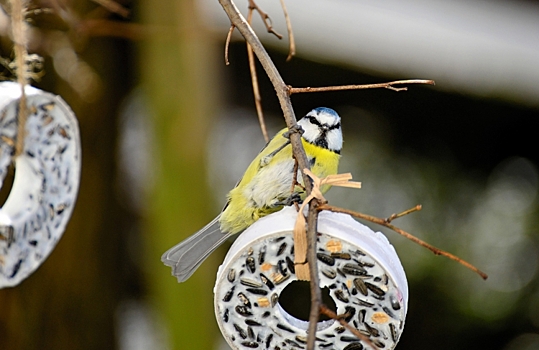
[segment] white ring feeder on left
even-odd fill
[[[60,97],[29,86],[24,87],[27,100],[28,114],[25,126],[26,131],[23,150],[20,155],[14,158],[17,139],[19,100],[21,93],[21,85],[11,82],[1,82],[0,87],[0,188],[5,178],[11,162],[15,167],[15,176],[9,196],[0,211],[0,288],[15,286],[35,271],[48,256],[56,245],[63,233],[74,208],[79,187],[81,167],[81,148],[78,124],[75,115],[69,107]]]

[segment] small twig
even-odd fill
[[[375,350],[378,349],[371,341],[368,337],[364,335],[357,329],[353,327],[344,319],[347,314],[342,315],[338,315],[326,306],[322,304],[320,306],[320,313],[321,313],[337,321],[344,327],[347,329],[362,341]]]
[[[254,0],[248,0],[249,4],[249,9],[256,10],[259,14],[265,25],[268,32],[269,33],[274,34],[278,39],[282,39],[283,36],[275,31],[273,28],[271,19],[267,13],[260,9]]]
[[[394,214],[393,214],[389,217],[385,219],[385,222],[389,224],[391,221],[404,216],[410,214],[414,212],[419,211],[423,208],[422,207],[421,205],[416,205],[416,206],[410,209],[404,211],[400,213]]]
[[[225,43],[225,65],[229,65],[230,63],[228,58],[229,56],[229,47],[231,39],[231,37],[235,28],[235,24],[231,24],[230,28],[227,35]]]
[[[26,59],[27,55],[26,42],[26,29],[24,19],[24,15],[26,12],[26,8],[24,0],[10,0],[11,6],[12,30],[14,43],[14,47],[16,67],[17,82],[19,83],[21,90],[21,96],[19,100],[18,122],[17,139],[15,147],[15,158],[23,152],[26,133],[27,109],[25,86],[27,83],[27,70]]]
[[[319,287],[319,274],[317,266],[317,241],[318,207],[320,204],[318,199],[315,198],[309,202],[309,214],[307,220],[307,239],[308,243],[307,248],[307,260],[309,264],[311,301],[308,330],[307,349],[315,349],[315,346],[317,327],[319,316],[319,308],[322,302],[321,291]]]
[[[373,84],[351,85],[334,86],[322,87],[309,87],[301,88],[293,87],[289,86],[289,94],[300,93],[333,91],[352,90],[371,89],[380,88],[384,88],[389,89],[395,91],[406,91],[407,87],[397,88],[392,85],[417,84],[422,84],[435,85],[435,82],[432,80],[422,80],[414,79],[412,80],[402,80],[384,83]]]
[[[483,272],[473,265],[458,257],[452,254],[435,247],[419,239],[407,232],[390,224],[384,219],[360,213],[350,210],[324,204],[317,209],[320,210],[329,210],[334,212],[345,213],[360,219],[367,220],[386,227],[394,231],[412,241],[430,250],[436,255],[444,256],[452,260],[457,262],[478,274],[485,280],[489,277],[487,274]]]
[[[247,42],[247,49],[249,65],[254,96],[256,109],[259,122],[264,139],[267,144],[269,141],[269,137],[267,131],[261,101],[261,97],[259,87],[257,74],[256,69],[256,64],[254,54],[251,46]],[[247,20],[250,26],[251,24],[253,11],[254,9],[250,5]]]
[[[291,60],[295,55],[296,51],[294,34],[293,33],[291,21],[285,4],[285,0],[280,0],[284,15],[287,27],[287,30],[289,42],[289,53],[286,59],[287,62]]]

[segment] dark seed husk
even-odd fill
[[[248,341],[244,341],[246,342],[241,342],[241,345],[246,347],[249,348],[258,348],[259,346],[260,345],[256,342]]]
[[[373,327],[369,326],[369,324],[368,323],[364,323],[365,326],[368,332],[374,337],[378,337],[380,334],[379,330]]]
[[[270,316],[272,314],[268,311],[267,311],[262,314],[262,318],[266,318]]]
[[[238,333],[242,339],[246,339],[247,338],[247,334],[245,330],[238,325],[234,323],[233,325],[235,329]]]
[[[348,253],[331,253],[331,257],[332,257],[336,259],[349,260],[351,259],[351,255]]]
[[[348,342],[352,342],[356,341],[356,342],[360,340],[356,337],[350,336],[341,336],[340,339],[341,341]]]
[[[336,277],[336,273],[335,270],[331,269],[327,268],[329,269],[322,269],[322,271],[321,271],[324,275],[325,276],[330,279],[334,279]]]
[[[259,251],[258,260],[258,264],[261,265],[265,262],[266,247],[265,246]]]
[[[345,296],[343,291],[339,289],[337,290],[336,290],[334,294],[337,299],[345,303],[348,303],[349,301],[349,299]]]
[[[226,309],[223,316],[223,320],[226,324],[228,322],[229,318],[229,309]]]
[[[283,260],[279,260],[278,265],[279,272],[284,276],[286,276],[288,273],[286,262]]]
[[[245,322],[247,325],[252,326],[260,326],[263,325],[251,319],[246,319]]]
[[[236,274],[234,269],[230,269],[227,276],[228,281],[232,283],[233,282],[234,282]]]
[[[393,323],[389,323],[389,326],[392,340],[394,341],[392,342],[397,342],[398,338],[397,331],[395,325]]]
[[[373,339],[373,344],[379,348],[385,348],[385,343],[384,343],[381,341],[377,339]]]
[[[395,310],[400,310],[401,306],[397,298],[393,295],[392,294],[389,298],[391,305],[394,311]]]
[[[317,256],[318,260],[329,266],[334,266],[335,262],[335,259],[332,257],[326,254],[322,253],[317,253]]]
[[[368,282],[365,282],[365,284],[370,291],[379,296],[384,296],[385,294],[385,293],[382,289],[375,285]]]
[[[234,292],[235,286],[233,287],[227,292],[223,298],[224,303],[225,302],[229,302],[232,298]]]
[[[247,291],[254,294],[259,295],[267,295],[268,293],[269,292],[263,289],[251,288],[247,288],[246,291]]]
[[[358,319],[359,323],[364,323],[366,314],[366,310],[365,309],[361,309],[358,314]]]
[[[341,326],[337,327],[336,326],[335,331],[338,334],[344,333],[343,332],[346,330],[345,327]]]
[[[357,298],[357,303],[355,300],[354,303],[361,306],[369,307],[372,307],[374,304],[364,300]]]
[[[277,252],[276,256],[280,256],[285,250],[287,246],[287,243],[285,242],[283,242],[280,246]]]
[[[338,274],[345,278],[346,278],[346,274],[344,273],[342,269],[338,268],[336,270]]]
[[[273,336],[274,335],[270,333],[266,339],[266,349],[268,349],[270,347]]]
[[[239,305],[235,307],[235,311],[240,315],[246,317],[251,316],[253,315],[246,306],[241,306]]]
[[[254,329],[253,331],[252,327],[249,326],[247,329],[248,335],[250,339],[255,339]]]
[[[277,328],[284,330],[291,333],[295,333],[295,331],[288,327],[282,324],[278,323],[277,326]]]
[[[274,292],[271,296],[271,303],[272,307],[274,307],[278,301],[278,295],[275,293]]]
[[[301,345],[294,341],[290,339],[285,339],[285,343],[287,343],[294,347],[300,348],[304,348]]]
[[[274,285],[272,281],[271,283],[271,280],[267,278],[264,274],[260,273],[260,276],[263,283],[271,290],[275,289],[274,288]]]
[[[346,322],[350,322],[351,318],[352,319],[356,312],[355,308],[354,308],[350,306],[346,306],[345,309],[345,315],[348,315],[344,318]]]
[[[366,275],[367,273],[367,271],[361,266],[356,264],[348,263],[344,265],[342,269],[345,274],[347,274],[357,276]]]
[[[246,260],[246,266],[251,273],[254,273],[256,269],[255,259],[251,256],[249,256]]]
[[[291,258],[287,256],[286,259],[287,266],[289,270],[290,270],[292,274],[295,274],[295,267],[294,262],[290,259]]]
[[[251,307],[251,305],[250,301],[247,296],[241,292],[237,294],[238,298],[243,304],[245,306],[249,308]]]
[[[356,343],[352,343],[346,346],[343,350],[363,350],[363,345],[361,343],[357,342]]]
[[[369,295],[368,294],[368,289],[364,281],[360,278],[355,278],[353,281],[354,285],[357,289],[362,294],[365,296]]]

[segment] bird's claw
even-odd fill
[[[283,132],[283,137],[289,139],[291,134],[295,133],[299,133],[301,136],[304,132],[304,130],[300,125],[296,124],[291,127],[284,133]]]

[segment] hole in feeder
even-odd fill
[[[310,282],[306,281],[293,281],[283,289],[280,295],[278,304],[281,311],[285,317],[290,323],[299,328],[307,330],[311,303]],[[322,303],[334,312],[336,312],[336,305],[334,301],[331,297],[329,288],[325,287],[321,289]],[[330,326],[335,321],[320,313],[319,320],[318,330],[324,329]]]

